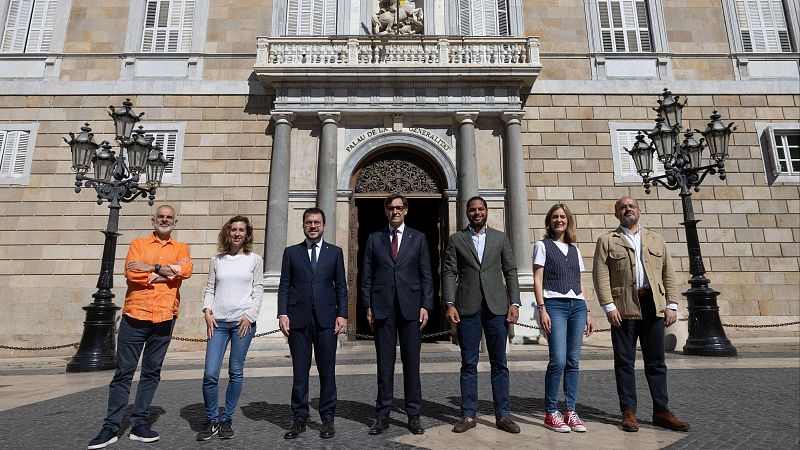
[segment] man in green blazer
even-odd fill
[[[520,428],[509,416],[509,374],[506,358],[506,347],[508,339],[507,323],[515,324],[519,315],[520,298],[516,266],[509,241],[504,232],[487,227],[488,209],[485,199],[477,196],[467,200],[467,215],[469,226],[449,237],[443,273],[443,298],[449,322],[456,324],[462,359],[460,383],[462,401],[461,418],[454,426],[453,431],[460,433],[476,426],[477,392],[477,366],[482,329],[485,335],[490,358],[493,399],[497,428],[512,433],[519,433]]]

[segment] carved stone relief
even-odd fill
[[[379,0],[378,5],[378,11],[373,17],[373,33],[377,35],[395,34],[410,35],[417,35],[422,34],[424,29],[423,20],[424,20],[422,8],[417,8],[413,0]]]

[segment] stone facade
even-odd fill
[[[80,336],[85,307],[95,289],[108,208],[96,205],[91,192],[74,193],[69,150],[61,138],[88,121],[101,139],[109,139],[113,126],[104,109],[130,96],[137,112],[146,112],[144,123],[186,123],[180,184],[159,188],[156,202],[174,204],[180,215],[176,238],[190,243],[196,274],[184,286],[176,335],[202,338],[201,296],[219,228],[230,215],[247,214],[255,223],[255,250],[263,254],[271,231],[267,229],[276,102],[276,91],[254,74],[257,38],[283,35],[269,25],[277,1],[197,1],[204,23],[193,29],[206,37],[190,54],[173,55],[188,66],[187,77],[138,77],[129,75],[144,55],[131,53],[125,36],[131,21],[129,2],[109,0],[100,8],[86,0],[71,0],[67,23],[52,64],[45,62],[45,80],[0,73],[0,125],[39,123],[28,185],[0,185],[0,300],[10,312],[0,329],[0,345],[43,346],[76,342]],[[543,217],[551,203],[566,202],[577,216],[580,246],[588,270],[596,238],[617,224],[611,212],[614,199],[627,194],[641,199],[644,224],[665,234],[683,280],[689,279],[680,203],[677,193],[656,187],[648,197],[639,183],[615,183],[609,122],[635,122],[652,129],[656,96],[664,86],[689,97],[684,126],[703,129],[713,109],[736,124],[724,182],[710,176],[694,198],[704,259],[712,287],[722,292],[718,302],[724,323],[770,324],[796,320],[800,312],[800,184],[794,181],[769,183],[757,123],[799,123],[798,79],[744,79],[732,51],[720,1],[649,1],[663,16],[667,52],[645,56],[659,61],[658,78],[605,78],[589,43],[592,38],[584,1],[514,0],[521,8],[524,36],[538,36],[540,70],[519,101],[524,181],[528,209],[525,242],[531,243],[543,233]],[[352,115],[342,108],[336,128],[337,182],[335,225],[337,243],[350,253],[353,199],[346,194],[351,178],[347,145],[367,130],[384,127],[407,135],[413,127],[429,130],[447,145],[437,160],[445,180],[448,164],[459,171],[460,119],[449,108],[434,106],[432,84],[429,90],[401,102]],[[324,120],[314,112],[300,112],[291,123],[288,215],[283,221],[287,244],[301,240],[300,213],[317,202],[318,155]],[[492,227],[507,228],[509,177],[505,169],[509,127],[500,115],[512,107],[476,115],[474,137],[477,160],[475,189],[490,199]],[[122,208],[114,290],[118,306],[125,296],[121,266],[129,241],[148,232],[150,208],[140,199]],[[460,218],[456,191],[443,192],[445,231],[454,231]],[[426,13],[426,26],[449,24],[442,5]],[[375,3],[364,0],[346,17],[356,25],[361,10]],[[436,75],[439,83],[457,88],[461,78]],[[277,328],[265,314],[259,333]],[[783,327],[770,332],[798,335],[798,327]],[[0,54],[0,62],[19,63],[14,54]],[[174,343],[178,348],[200,348],[200,344]],[[398,118],[403,102],[414,107]],[[590,275],[583,278],[592,300]],[[751,332],[728,328],[729,336]],[[595,309],[596,321],[604,323],[599,307]],[[530,273],[530,260],[520,266]],[[0,350],[0,356],[21,353]],[[72,354],[70,348],[51,353]],[[414,87],[413,69],[407,83]],[[343,35],[360,33],[346,28]]]

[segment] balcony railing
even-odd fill
[[[412,74],[416,77],[437,77],[458,75],[469,77],[499,77],[507,81],[512,79],[521,81],[523,85],[531,85],[541,69],[538,38],[492,37],[379,37],[375,36],[307,37],[257,37],[257,58],[254,71],[267,83],[301,76],[305,78],[318,76],[337,77],[355,77],[386,76]]]

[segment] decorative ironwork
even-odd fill
[[[392,153],[380,156],[372,160],[361,169],[355,184],[355,193],[441,193],[442,189],[436,172],[426,160],[414,155],[400,155]]]

